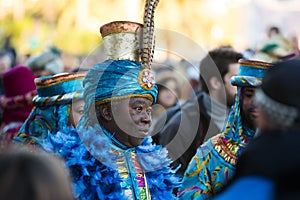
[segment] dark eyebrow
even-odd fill
[[[250,92],[254,92],[255,90],[255,89],[251,87],[248,87],[244,88],[244,91]]]
[[[135,104],[143,104],[146,102],[144,101],[133,99],[132,100],[131,98],[130,103]]]
[[[147,104],[147,101],[143,99],[138,98],[140,99],[132,98],[130,100],[131,105],[132,104]]]

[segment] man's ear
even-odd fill
[[[111,106],[108,102],[107,104],[104,104],[99,106],[100,112],[101,117],[108,121],[111,121],[112,119],[112,113]]]
[[[213,76],[213,77],[210,78],[209,83],[211,87],[211,89],[216,90],[221,89],[219,88],[223,85],[222,84],[218,78]]]

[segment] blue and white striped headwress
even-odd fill
[[[263,77],[266,72],[268,68],[272,66],[272,65],[273,64],[264,62],[252,60],[239,60],[239,63],[240,67],[238,75],[236,76],[231,77],[230,81],[232,85],[237,86],[247,87],[248,86],[257,87],[261,85]]]
[[[73,100],[78,100],[83,99],[83,90],[81,90],[79,91],[70,93],[48,97],[43,97],[35,96],[32,101],[34,106],[43,107],[47,106],[60,105],[70,104]]]
[[[61,105],[68,104],[72,102],[72,100],[79,100],[83,98],[83,86],[82,82],[87,72],[81,72],[79,73],[67,73],[59,74],[52,76],[46,76],[35,79],[35,83],[38,91],[38,95],[33,98],[33,105],[40,107],[56,105]]]

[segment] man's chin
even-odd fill
[[[135,147],[141,145],[145,137],[131,137],[129,142],[131,142],[129,143],[133,146],[131,147]]]
[[[252,119],[256,119],[258,117],[259,113],[257,112],[251,112],[251,117]]]

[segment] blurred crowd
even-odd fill
[[[124,87],[106,92],[118,82],[113,79],[121,73],[128,74],[120,66],[135,65],[121,59],[116,63],[111,63],[104,71],[100,70],[101,64],[107,62],[104,58],[100,64],[91,60],[82,64],[82,56],[78,56],[72,67],[64,62],[63,51],[60,47],[50,46],[40,53],[32,55],[18,55],[18,50],[8,44],[0,50],[0,178],[0,199],[39,199],[43,200],[66,199],[151,199],[177,199],[299,199],[300,195],[298,182],[300,158],[297,152],[298,138],[300,134],[300,87],[300,60],[299,47],[293,40],[285,37],[279,27],[268,28],[268,39],[259,45],[258,49],[245,49],[239,52],[232,46],[225,45],[211,49],[197,61],[197,65],[188,60],[168,60],[162,63],[154,62],[152,67],[156,84],[154,88],[148,74],[144,74],[148,82],[141,92],[132,96],[138,100],[125,102],[122,91],[131,89],[135,83],[125,84],[130,78],[121,80]],[[167,150],[168,156],[148,155],[137,165],[138,154],[127,167],[128,175],[119,164],[124,161],[118,160],[116,170],[103,167],[102,163],[113,162],[115,157],[106,156],[104,160],[96,161],[104,156],[100,151],[113,151],[103,142],[89,138],[83,143],[86,134],[77,133],[77,129],[84,127],[91,138],[94,133],[87,126],[97,122],[108,132],[102,131],[118,149],[125,149],[121,154],[128,159],[133,153],[125,154],[133,148],[140,147],[133,151],[153,150],[160,146]],[[151,136],[149,141],[135,140],[121,134],[138,130],[127,124],[121,105],[108,106],[107,102],[113,102],[113,93],[119,95],[116,99],[126,106],[143,105],[128,112],[136,124],[135,112],[146,112],[150,117],[139,123],[151,124],[151,128],[147,129],[147,136]],[[129,179],[123,177],[132,176],[131,167],[139,177],[149,176],[149,187],[140,183],[128,186]],[[156,164],[170,171],[160,171],[161,177],[152,172],[148,174],[144,170],[151,165],[154,169]],[[158,180],[165,181],[160,183],[151,182],[151,176]],[[91,110],[95,110],[95,118],[88,116]],[[97,79],[97,86],[92,85],[95,75]],[[94,96],[88,96],[88,90],[95,92]],[[110,116],[115,111],[121,118]],[[83,144],[88,144],[92,149],[84,149]],[[90,104],[90,98],[97,98],[96,102]],[[137,190],[140,196],[134,196]],[[120,183],[120,179],[128,180]],[[134,87],[133,91],[141,90]]]

